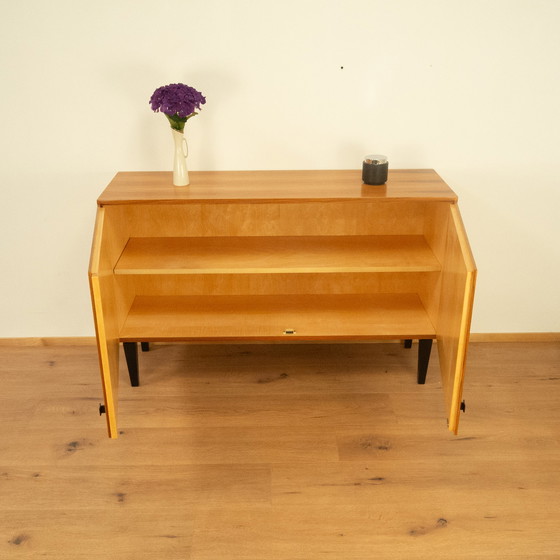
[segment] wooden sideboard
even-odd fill
[[[407,340],[420,339],[425,371],[431,341],[436,339],[449,429],[457,434],[476,274],[476,269],[457,204],[457,196],[433,170],[392,170],[385,186],[362,185],[360,169],[327,171],[276,171],[190,172],[191,186],[173,187],[170,172],[119,172],[99,197],[89,274],[109,437],[117,437],[117,408],[119,376],[119,343],[125,343],[132,352],[137,342],[166,341],[269,342]]]

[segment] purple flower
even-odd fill
[[[196,111],[201,105],[206,103],[206,99],[200,92],[193,88],[181,83],[161,86],[153,92],[149,102],[154,112],[163,112],[169,120],[172,128],[182,131],[187,119],[197,114]]]

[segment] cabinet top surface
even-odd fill
[[[420,199],[455,202],[458,197],[433,169],[414,170],[389,170],[389,177],[386,185],[374,186],[362,184],[361,170],[250,171],[190,171],[190,185],[185,187],[172,186],[172,172],[118,172],[98,199],[98,205],[146,203],[231,202],[237,201],[246,202],[354,200],[391,199]]]

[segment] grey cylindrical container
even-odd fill
[[[362,175],[362,179],[365,184],[372,185],[381,185],[387,182],[388,174],[388,160],[386,156],[382,155],[366,155],[363,160]]]

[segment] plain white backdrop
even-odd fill
[[[185,82],[206,94],[208,104],[187,125],[190,170],[293,169],[358,169],[365,153],[386,153],[393,168],[435,168],[457,193],[479,272],[472,332],[560,332],[560,33],[560,2],[554,0],[266,0],[29,0],[2,3],[0,22],[1,119],[0,134],[1,244],[0,337],[93,336],[87,272],[97,196],[118,170],[170,170],[173,146],[166,117],[152,112],[147,102],[155,88],[173,82]]]

